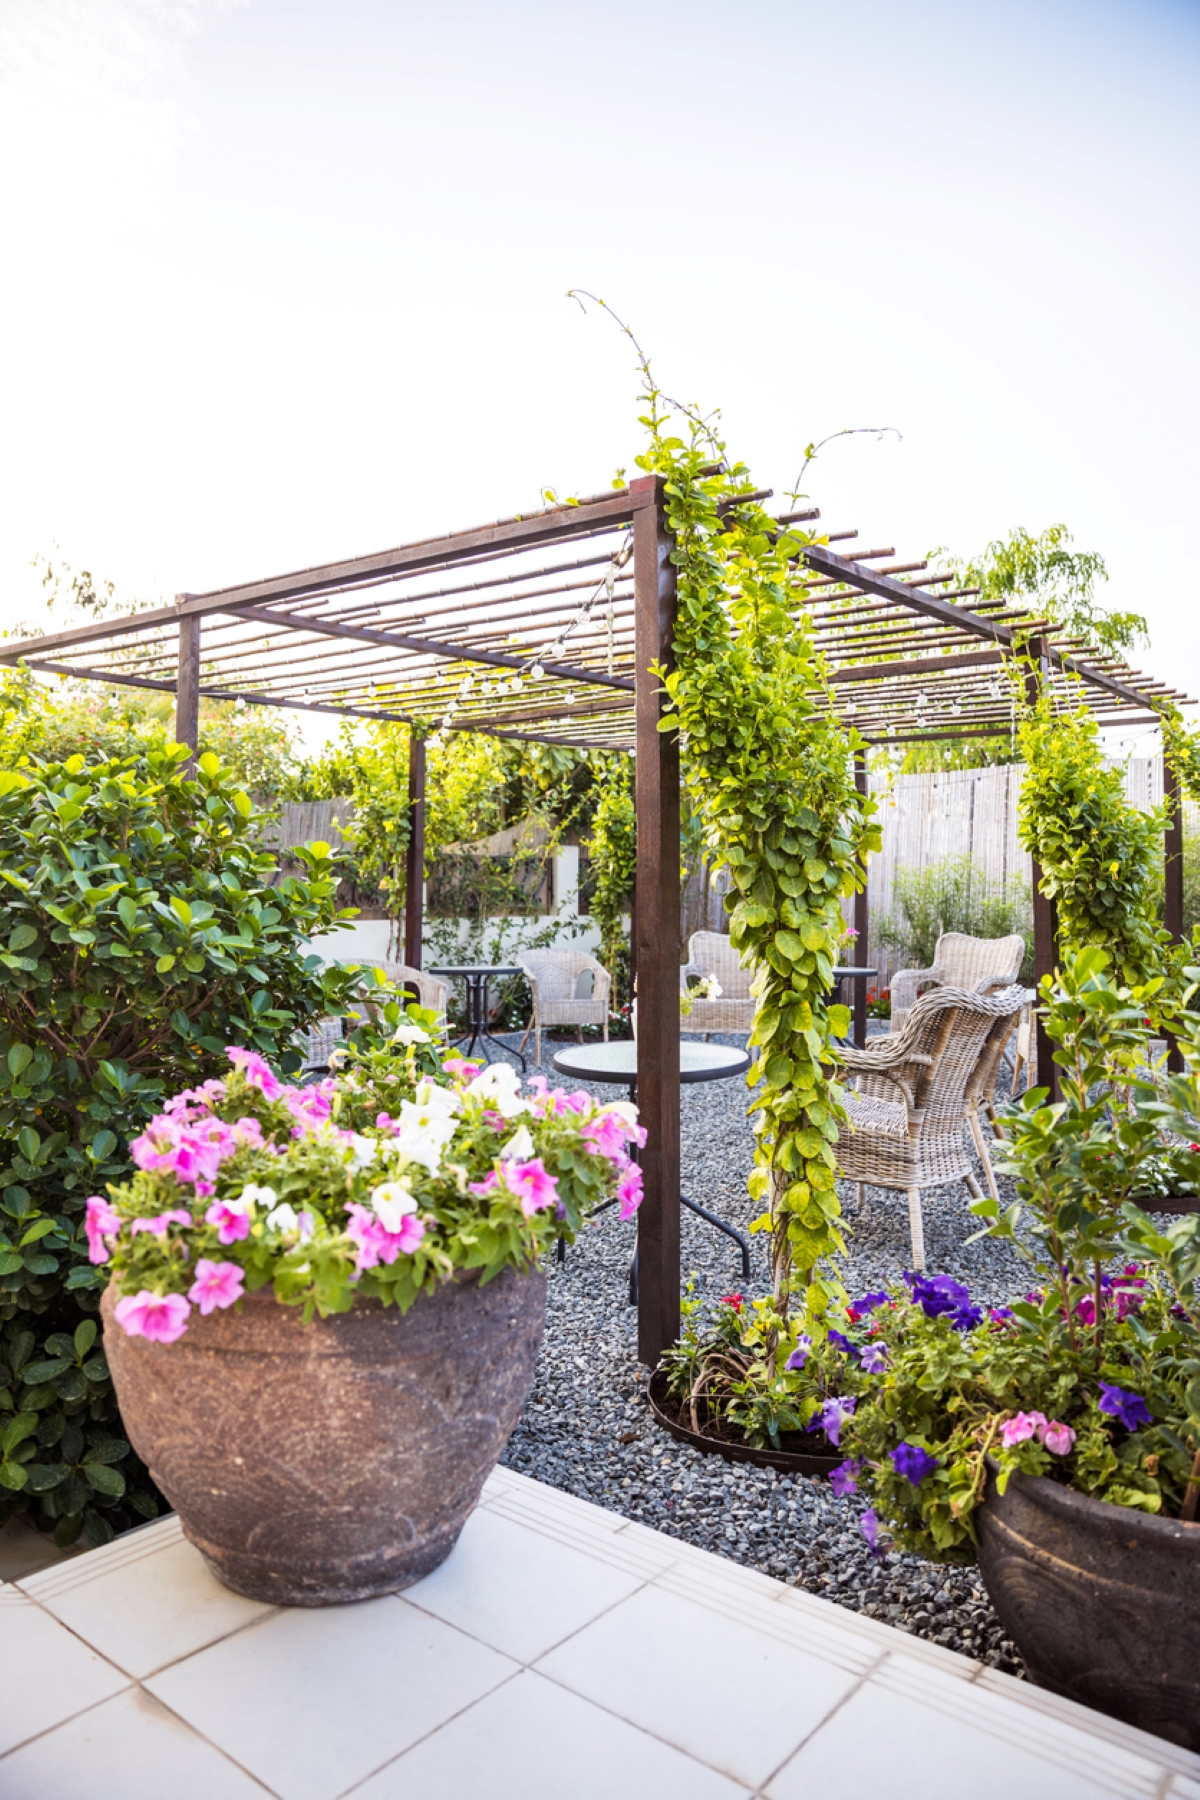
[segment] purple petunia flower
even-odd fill
[[[929,1454],[923,1447],[905,1442],[889,1453],[897,1472],[916,1487],[930,1474],[940,1466],[938,1460]]]
[[[994,1307],[989,1309],[989,1319],[992,1324],[1006,1324],[1014,1318],[1013,1309],[1006,1307]]]
[[[806,1429],[811,1432],[820,1428],[824,1430],[829,1440],[835,1447],[839,1447],[839,1435],[841,1427],[847,1419],[853,1415],[856,1405],[856,1396],[834,1397],[826,1401],[818,1413],[814,1415]]]
[[[791,1371],[803,1371],[811,1348],[811,1338],[807,1335],[802,1335],[798,1338],[796,1346],[784,1365],[785,1369]]]
[[[847,1310],[849,1318],[854,1321],[888,1302],[889,1297],[885,1290],[877,1292],[868,1293],[851,1303]]]
[[[882,1560],[884,1552],[878,1547],[879,1527],[879,1521],[874,1509],[870,1508],[862,1516],[860,1523],[860,1528],[867,1543],[871,1556],[876,1560]]]
[[[1115,1418],[1132,1433],[1141,1426],[1153,1423],[1153,1416],[1141,1396],[1109,1383],[1100,1381],[1101,1397],[1099,1401],[1099,1411]]]
[[[831,1489],[836,1496],[840,1497],[857,1491],[857,1477],[862,1467],[862,1459],[848,1459],[840,1464],[830,1472],[829,1478]]]
[[[836,1348],[845,1354],[852,1355],[858,1355],[857,1346],[841,1332],[831,1328],[828,1333],[828,1341]]]
[[[861,1354],[861,1367],[864,1372],[870,1374],[880,1374],[887,1368],[889,1357],[887,1346],[882,1343],[874,1343],[868,1345]]]
[[[968,1289],[964,1284],[945,1274],[928,1276],[904,1270],[904,1278],[909,1287],[914,1304],[919,1305],[930,1320],[945,1315],[956,1330],[969,1330],[982,1323],[983,1308],[971,1303]]]

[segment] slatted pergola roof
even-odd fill
[[[635,624],[630,491],[625,489],[465,532],[208,593],[180,595],[174,605],[0,646],[0,660],[76,678],[175,691],[183,646],[200,636],[199,693],[212,697],[369,719],[405,721],[571,746],[632,751],[635,740]],[[873,743],[982,736],[1010,729],[1013,696],[1002,666],[1015,645],[1037,639],[1044,682],[1065,707],[1086,701],[1102,724],[1152,723],[1160,703],[1190,704],[1184,695],[1070,639],[1026,608],[988,603],[921,559],[897,560],[894,547],[858,549],[856,532],[844,529],[806,548],[795,561],[796,609],[806,608],[827,666],[837,712]],[[816,509],[780,515],[780,523],[821,530]]]
[[[680,1320],[679,749],[676,735],[658,730],[664,699],[652,667],[672,660],[677,600],[663,480],[646,476],[619,490],[468,531],[204,594],[182,594],[174,605],[0,646],[0,661],[82,679],[176,693],[176,736],[196,748],[200,695],[349,717],[419,723],[410,738],[406,960],[419,968],[422,940],[425,733],[431,729],[482,731],[533,742],[635,751],[636,900],[633,942],[638,988],[637,1096],[648,1139],[641,1157],[645,1196],[638,1218],[638,1356],[653,1367],[678,1334]],[[1030,654],[1019,675],[1073,709],[1083,699],[1104,724],[1153,722],[1164,703],[1185,697],[1117,661],[1076,645],[1023,609],[987,604],[920,559],[896,562],[893,548],[856,549],[857,533],[842,530],[799,549],[794,562],[796,613],[806,609],[828,666],[833,708],[870,743],[991,735],[1009,728],[1014,694],[1003,665],[1016,651]],[[1178,807],[1166,846],[1167,927],[1182,934],[1182,829]],[[1054,968],[1054,916],[1034,874],[1034,936],[1038,974]],[[866,893],[855,899],[860,966],[866,967]],[[818,526],[814,509],[778,521]],[[1039,1066],[1054,1072],[1039,1029]],[[857,776],[866,788],[865,754],[858,753]],[[865,1029],[861,981],[856,1010]]]

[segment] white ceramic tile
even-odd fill
[[[133,1688],[18,1749],[0,1763],[0,1793],[8,1800],[144,1800],[265,1800],[265,1789],[143,1691]]]
[[[1044,1730],[1035,1720],[1039,1714],[1082,1735],[1103,1755],[1102,1745],[1110,1745],[1141,1760],[1147,1760],[1200,1783],[1200,1756],[1180,1746],[1062,1696],[991,1668],[984,1668],[976,1684],[979,1692],[990,1690],[1019,1707],[1035,1730]]]
[[[210,1571],[197,1550],[180,1536],[154,1541],[137,1557],[94,1573],[87,1558],[67,1571],[55,1571],[52,1585],[45,1575],[25,1585],[47,1609],[97,1650],[135,1677],[141,1677],[222,1638],[272,1609],[231,1592]]]
[[[856,1676],[766,1632],[655,1587],[643,1589],[545,1657],[538,1666],[546,1675],[751,1787],[758,1787],[853,1686]]]
[[[1177,1773],[1165,1793],[1164,1800],[1200,1800],[1200,1779],[1193,1779],[1186,1775]]]
[[[883,1670],[868,1680],[824,1723],[766,1787],[771,1800],[807,1800],[843,1789],[849,1771],[870,1771],[872,1800],[960,1800],[965,1791],[975,1800],[1092,1800],[1111,1795],[1127,1800],[1154,1800],[1162,1785],[1162,1771],[1081,1738],[1071,1742],[1035,1714],[1029,1719],[997,1698],[916,1662],[903,1667],[890,1660]]]
[[[517,1671],[518,1665],[396,1597],[353,1605],[280,1611],[150,1678],[146,1685],[170,1707],[285,1800],[332,1800]]]
[[[89,1648],[16,1589],[0,1590],[0,1754],[118,1692],[129,1684],[126,1676]],[[0,1775],[0,1793],[8,1795]]]
[[[352,1800],[618,1800],[744,1800],[747,1789],[537,1675],[527,1671],[478,1703],[355,1790]]]
[[[405,1599],[523,1663],[532,1661],[637,1589],[641,1579],[488,1510],[474,1513],[450,1557],[438,1570],[404,1594]]]

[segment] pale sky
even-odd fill
[[[5,352],[0,460],[0,626],[37,606],[33,557],[52,548],[132,595],[167,596],[362,552],[531,507],[542,487],[593,493],[640,450],[635,369],[613,325],[563,297],[572,284],[592,288],[631,320],[668,391],[722,411],[731,450],[780,493],[794,480],[806,441],[850,425],[894,425],[903,441],[857,438],[830,447],[807,482],[830,529],[858,525],[863,543],[970,553],[1018,523],[1036,531],[1059,519],[1110,563],[1108,602],[1145,611],[1153,632],[1142,666],[1200,695],[1195,517],[1200,419],[1200,5],[1008,0],[1006,4],[625,0],[596,5],[356,0],[0,0],[0,324]]]

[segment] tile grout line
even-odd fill
[[[807,1746],[866,1685],[888,1655],[885,1651],[855,1680],[853,1684],[831,1707],[760,1785],[764,1795],[771,1785],[788,1765],[795,1760]]]
[[[344,1800],[385,1769],[397,1763],[420,1745],[429,1741],[448,1726],[467,1715],[475,1708],[529,1671],[528,1665],[518,1663],[517,1667],[498,1682],[415,1739],[394,1755],[366,1773],[349,1787],[338,1791],[332,1800]]]
[[[232,1753],[211,1739],[165,1701],[145,1687],[140,1680],[133,1684],[143,1696],[154,1706],[160,1707],[178,1721],[185,1730],[239,1770],[273,1800],[286,1800],[279,1790],[270,1787],[264,1780],[242,1764]]]

